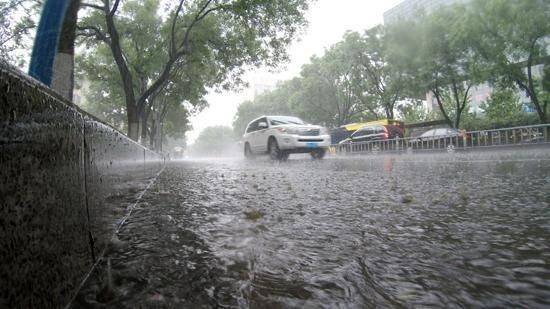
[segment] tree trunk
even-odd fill
[[[163,123],[159,123],[159,127],[157,131],[157,137],[158,135],[157,141],[158,139],[158,144],[156,147],[157,152],[162,152],[163,150]]]
[[[393,110],[393,108],[389,106],[386,106],[386,115],[387,119],[393,119],[394,115]]]
[[[72,101],[74,84],[74,45],[76,33],[75,32],[78,13],[80,6],[80,0],[71,0],[68,5],[63,22],[60,34],[57,51],[53,64],[52,81],[51,87],[65,98]]]
[[[139,123],[137,114],[137,110],[135,105],[129,105],[129,107],[127,103],[127,110],[128,132],[128,136],[135,141],[139,140],[138,139],[139,133]]]
[[[154,149],[155,149],[155,141],[156,133],[158,126],[158,124],[156,120],[156,117],[154,116],[151,123],[151,127],[149,139],[149,148]]]
[[[458,129],[459,127],[462,111],[461,104],[459,100],[458,102],[458,93],[455,93],[456,97],[455,99],[457,100],[455,103],[456,109],[456,113],[454,121],[454,128]]]
[[[151,132],[152,145],[152,149],[153,149],[158,152],[162,151],[162,136],[163,124],[162,109],[160,108],[156,110],[155,109],[153,116],[153,117],[155,124],[155,128],[154,132]]]
[[[548,121],[546,111],[541,107],[537,97],[536,94],[532,96],[531,95],[531,100],[533,103],[537,112],[541,124],[546,124]]]
[[[528,92],[531,100],[536,110],[540,120],[541,124],[545,124],[547,121],[547,117],[545,108],[542,108],[538,99],[532,76],[532,61],[530,56],[527,66],[528,84],[529,89]]]
[[[453,127],[453,123],[446,112],[440,97],[439,93],[437,89],[433,89],[432,92],[436,98],[437,103],[440,110],[445,120],[450,127]]]
[[[454,128],[458,129],[459,127],[461,116],[461,111],[458,111],[457,109],[457,113],[455,119],[455,123]]]
[[[128,119],[128,136],[135,141],[138,141],[139,135],[139,120],[140,122],[133,86],[133,78],[124,58],[120,43],[120,37],[114,22],[113,15],[109,12],[109,8],[107,6],[104,13],[107,29],[110,39],[109,46],[118,69],[122,80]]]

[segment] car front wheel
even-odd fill
[[[310,154],[313,159],[318,160],[323,159],[326,153],[326,150],[324,149],[319,149],[312,151]]]
[[[268,149],[269,155],[272,160],[280,160],[283,158],[282,151],[281,151],[275,138],[270,138],[268,144]]]
[[[244,154],[245,158],[250,159],[254,158],[253,157],[253,154],[251,150],[250,145],[249,143],[246,143],[244,149]]]
[[[282,151],[281,156],[281,160],[283,161],[287,161],[289,157],[290,153],[287,151]]]

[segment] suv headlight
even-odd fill
[[[320,130],[320,135],[328,135],[330,134],[328,129],[324,127],[323,126]]]

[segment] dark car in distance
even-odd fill
[[[366,126],[354,132],[350,137],[343,140],[339,142],[340,145],[345,144],[360,143],[364,142],[389,140],[399,138],[403,138],[404,134],[403,130],[399,127],[394,125],[376,125],[374,126]]]

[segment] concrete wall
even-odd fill
[[[44,308],[65,306],[73,295],[77,287],[109,240],[119,219],[123,217],[127,206],[132,203],[135,196],[162,167],[163,161],[159,155],[130,140],[126,136],[84,112],[45,87],[12,68],[0,64],[0,303],[0,307],[29,307]]]

